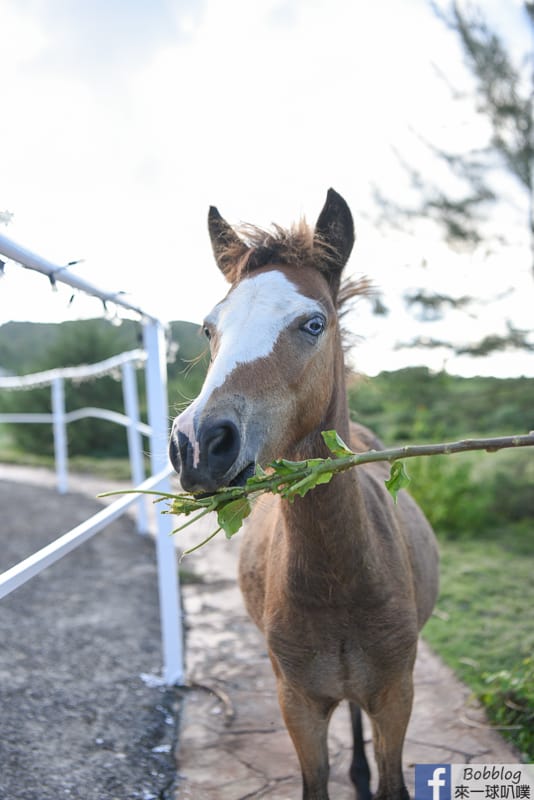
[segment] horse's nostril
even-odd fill
[[[193,467],[194,456],[194,452],[188,437],[179,431],[172,431],[169,444],[169,458],[174,468],[177,473],[183,473],[184,469]]]
[[[208,453],[217,457],[224,456],[228,449],[231,448],[234,440],[233,431],[227,426],[221,426],[213,433],[213,438],[209,441],[208,448]]]
[[[212,476],[222,476],[231,468],[238,456],[240,448],[240,437],[239,432],[235,424],[229,421],[224,421],[210,426],[201,433],[200,451],[206,453],[206,458],[209,471]]]
[[[179,473],[181,465],[179,452],[177,443],[172,435],[169,444],[169,457],[172,464],[176,472]]]
[[[177,456],[178,460],[183,464],[189,463],[192,458],[192,449],[191,444],[187,436],[180,431],[178,431]]]

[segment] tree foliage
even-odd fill
[[[76,322],[67,322],[57,326],[46,326],[51,335],[51,343],[43,350],[36,348],[38,358],[32,358],[29,352],[23,360],[23,350],[19,352],[16,372],[21,374],[63,367],[95,363],[125,350],[137,347],[134,322],[117,328],[104,320],[96,319]],[[69,451],[71,455],[86,454],[118,456],[126,454],[126,434],[122,428],[104,420],[84,419],[69,425]],[[72,381],[65,381],[65,400],[67,410],[91,406],[123,411],[122,384],[109,375],[94,380],[76,383]],[[51,396],[50,385],[30,390],[2,392],[1,407],[4,412],[51,413]],[[53,453],[53,438],[51,425],[32,424],[11,426],[11,434],[18,448],[35,453],[48,454]],[[1,347],[2,337],[0,337],[0,349],[8,366],[13,367],[11,356],[17,354],[9,346]]]
[[[507,199],[496,176],[503,175],[515,185],[521,198],[519,212],[522,226],[530,243],[532,272],[534,276],[534,129],[533,107],[534,85],[534,61],[531,53],[526,59],[520,59],[491,26],[477,6],[465,6],[454,0],[445,10],[432,1],[432,8],[457,39],[473,82],[472,111],[486,121],[487,138],[472,150],[456,152],[425,142],[426,146],[451,179],[451,183],[438,180],[400,157],[418,200],[409,206],[394,202],[377,191],[377,199],[387,220],[406,226],[415,220],[430,220],[436,225],[443,239],[450,247],[463,252],[484,248],[486,252],[503,251],[510,243],[503,234],[497,211]],[[450,342],[420,337],[402,346],[448,347],[459,355],[481,356],[502,349],[533,350],[532,330],[523,330],[510,324],[503,334],[488,337],[483,341],[454,346]],[[419,290],[406,293],[406,303],[423,321],[440,319],[449,309],[471,310],[475,299],[464,294],[457,297],[426,290]],[[525,24],[530,27],[534,37],[534,3],[526,2],[522,10]],[[454,98],[465,101],[465,95],[451,87]]]
[[[512,434],[516,431],[534,430],[534,408],[532,402],[534,379],[524,377],[504,379],[489,377],[464,378],[443,372],[433,372],[425,367],[411,367],[393,372],[383,372],[370,380],[354,377],[349,384],[349,404],[353,419],[367,425],[388,443],[404,443],[423,440],[439,441],[445,439]]]
[[[117,354],[140,346],[142,335],[138,323],[125,319],[119,328],[104,319],[70,321],[59,324],[10,322],[0,327],[0,370],[12,374],[25,374],[55,368],[95,363]],[[168,364],[169,397],[178,404],[187,402],[197,393],[204,379],[207,363],[203,357],[205,344],[196,326],[185,322],[175,322],[170,325],[169,335],[171,359]],[[69,424],[69,453],[75,455],[126,456],[127,441],[125,431],[119,426],[104,420],[88,419]],[[104,376],[95,380],[77,383],[65,381],[66,409],[71,410],[88,406],[100,407],[122,412],[124,408],[121,382],[109,376]],[[0,411],[7,412],[48,413],[52,410],[50,386],[26,391],[0,391]],[[47,455],[53,453],[53,437],[51,425],[32,424],[27,425],[15,424],[8,426],[16,447],[23,451]],[[142,415],[145,411],[143,370],[137,372]]]

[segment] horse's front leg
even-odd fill
[[[286,726],[292,740],[300,762],[303,784],[303,800],[329,800],[328,787],[329,770],[327,736],[329,720],[336,704],[312,700],[287,684],[280,676],[277,681],[279,703]]]
[[[413,684],[412,673],[405,675],[383,693],[383,697],[377,708],[369,711],[372,723],[374,747],[379,779],[378,788],[373,800],[409,800],[409,795],[405,786],[402,768],[402,754],[405,735],[411,712],[413,697]]]

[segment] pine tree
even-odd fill
[[[420,199],[412,207],[402,206],[377,193],[377,199],[386,218],[406,226],[410,221],[422,218],[434,221],[443,239],[452,248],[472,251],[482,246],[493,252],[510,244],[499,232],[498,223],[491,226],[487,224],[503,199],[499,192],[499,184],[494,179],[497,172],[504,173],[518,187],[522,202],[522,224],[527,231],[530,243],[532,272],[534,278],[534,58],[519,60],[505,44],[501,36],[492,29],[479,9],[471,6],[465,10],[455,0],[445,12],[432,2],[433,10],[457,38],[474,83],[473,110],[485,117],[489,133],[488,140],[469,152],[450,152],[430,144],[426,145],[454,178],[456,188],[454,192],[423,175],[413,165],[402,162]],[[482,341],[454,346],[448,342],[422,337],[411,342],[410,346],[450,347],[456,354],[481,355],[512,348],[533,351],[532,330],[520,330],[508,321],[506,333],[487,336]],[[466,309],[471,307],[474,299],[468,296],[454,297],[422,289],[405,295],[407,305],[424,319],[437,319],[450,308]],[[534,40],[534,0],[527,0],[522,12]],[[451,87],[456,99],[466,99]]]

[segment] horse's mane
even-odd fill
[[[281,264],[297,268],[301,266],[311,267],[326,275],[333,269],[339,270],[338,254],[332,246],[318,238],[303,218],[289,229],[273,224],[270,230],[248,224],[239,225],[235,230],[239,238],[225,243],[224,251],[220,255],[226,264],[235,263],[237,282],[247,274],[270,264]],[[342,281],[336,297],[336,307],[341,318],[348,310],[350,301],[356,297],[369,294],[371,290],[371,284],[367,278],[354,279],[350,278]],[[243,243],[247,246],[247,250],[243,255]]]

